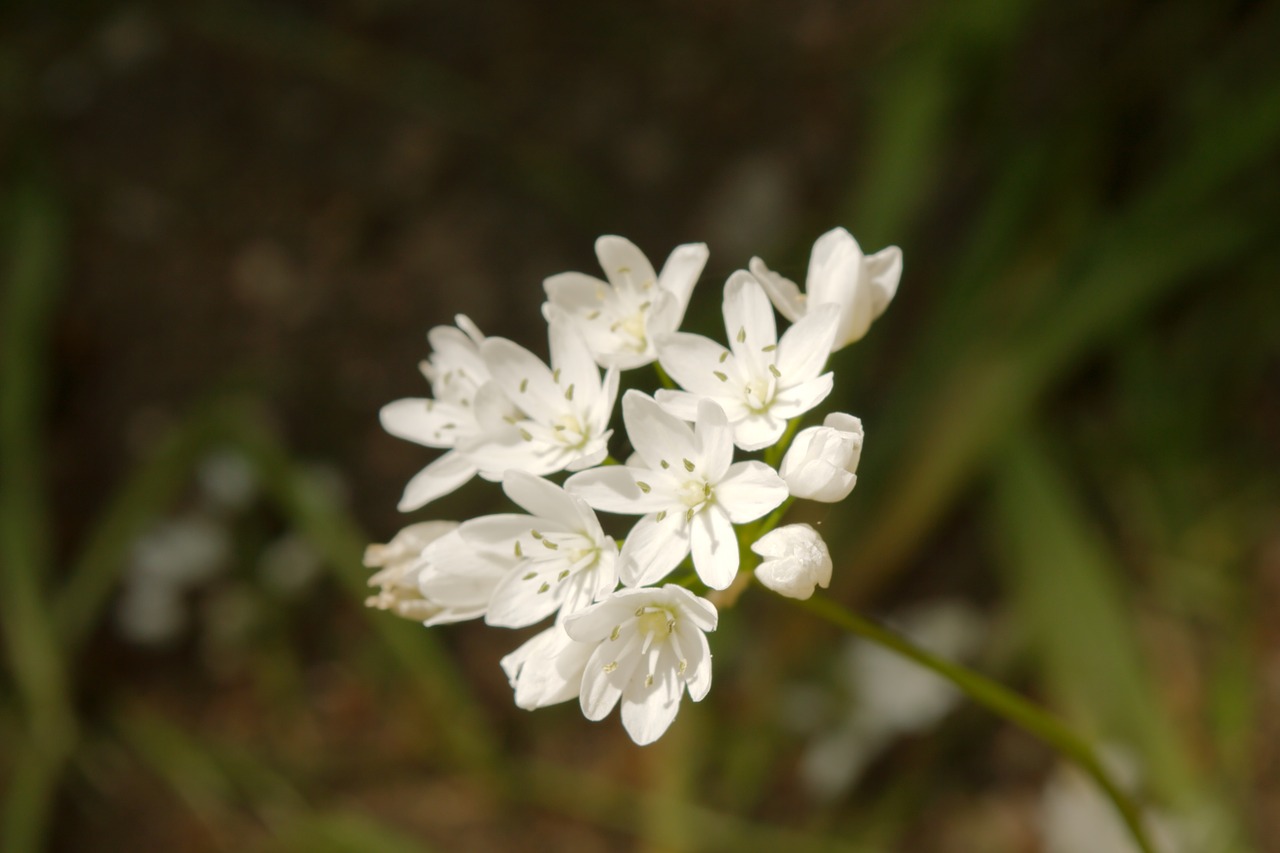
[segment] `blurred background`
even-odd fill
[[[906,256],[900,294],[866,339],[838,354],[835,407],[861,415],[868,433],[858,488],[846,503],[796,514],[822,528],[837,559],[832,596],[1045,703],[1102,745],[1169,851],[1280,850],[1280,3],[1190,0],[636,4],[479,2],[18,2],[0,7],[0,618],[5,664],[0,686],[0,849],[33,850],[847,850],[1089,853],[1128,850],[1107,805],[1044,746],[930,679],[765,594],[747,595],[713,637],[716,687],[651,748],[633,747],[615,718],[588,724],[574,703],[529,714],[515,708],[497,661],[528,635],[468,625],[428,629],[364,607],[363,547],[425,517],[466,518],[498,507],[496,490],[478,483],[407,518],[394,511],[402,486],[433,454],[382,433],[377,408],[424,391],[425,330],[465,312],[484,329],[545,353],[541,279],[565,269],[596,273],[595,236],[623,233],[659,263],[678,242],[707,241],[712,251],[687,326],[719,337],[720,284],[754,254],[801,282],[813,239],[843,224],[869,252],[897,243]]]

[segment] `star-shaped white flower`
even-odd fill
[[[693,420],[700,400],[711,399],[723,409],[734,431],[734,442],[744,450],[755,450],[774,445],[785,431],[787,421],[813,408],[832,391],[832,373],[821,374],[830,351],[838,317],[837,306],[821,306],[790,327],[779,342],[773,309],[759,282],[749,273],[740,270],[731,276],[724,290],[723,313],[729,341],[729,350],[704,336],[678,332],[660,337],[657,344],[661,366],[683,387],[684,391],[658,390],[656,398],[665,410],[685,420]]]
[[[618,236],[601,236],[596,243],[596,253],[609,283],[581,273],[572,272],[555,275],[545,280],[544,285],[549,301],[544,305],[544,313],[549,321],[562,318],[579,328],[599,365],[626,370],[655,361],[654,339],[659,335],[677,330],[682,322],[692,290],[708,256],[706,244],[689,244],[678,246],[667,259],[660,275],[656,275],[646,256],[630,241]]]
[[[484,336],[468,317],[459,314],[456,327],[438,326],[427,333],[433,352],[419,367],[431,384],[434,398],[408,398],[395,401],[381,408],[380,420],[385,430],[392,435],[429,447],[449,450],[410,479],[398,507],[403,512],[411,511],[455,490],[475,476],[482,468],[468,452],[470,448],[492,442],[509,442],[516,432],[510,421],[519,413],[494,382],[479,352]]]
[[[580,333],[563,322],[551,322],[549,329],[551,368],[522,346],[501,338],[488,338],[480,347],[481,356],[496,385],[522,412],[508,419],[515,431],[500,440],[471,448],[470,456],[485,478],[500,480],[507,469],[518,469],[538,476],[562,470],[578,470],[600,463],[607,455],[608,426],[618,389],[618,371],[610,367],[602,377]]]
[[[626,466],[605,466],[574,474],[564,487],[601,511],[644,515],[627,536],[619,555],[621,580],[628,586],[651,585],[666,576],[691,552],[698,576],[710,588],[723,589],[731,584],[739,568],[739,549],[733,525],[754,521],[780,505],[787,497],[787,488],[775,470],[760,461],[733,462],[732,432],[722,409],[709,399],[699,403],[692,427],[662,409],[651,397],[632,389],[624,395],[622,409],[627,432],[636,452]]]
[[[636,743],[643,746],[658,739],[673,722],[686,687],[692,701],[702,701],[711,685],[711,655],[704,632],[715,631],[719,614],[711,603],[677,585],[656,588],[622,590],[564,623],[567,634],[577,642],[596,645],[583,672],[580,700],[584,716],[593,721],[605,718],[620,701],[623,726]]]
[[[896,293],[902,270],[902,252],[896,245],[865,257],[856,239],[844,228],[835,228],[821,236],[814,244],[806,277],[806,292],[802,294],[795,283],[770,270],[759,257],[752,258],[749,269],[762,283],[779,312],[794,323],[819,305],[834,303],[840,305],[840,321],[832,346],[832,352],[859,340],[866,334],[872,322],[882,314]]]
[[[530,513],[490,515],[464,522],[459,530],[463,540],[479,553],[515,558],[517,562],[492,592],[484,620],[490,625],[515,628],[532,625],[558,609],[557,623],[607,595],[617,586],[616,543],[603,532],[593,510],[583,501],[551,482],[514,469],[505,475],[502,487],[510,499]]]

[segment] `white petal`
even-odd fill
[[[658,338],[676,332],[683,318],[684,308],[678,301],[676,296],[663,290],[658,290],[645,316],[645,333],[650,351],[656,356],[654,344]]]
[[[560,320],[549,323],[549,339],[551,362],[553,369],[559,372],[559,386],[563,389],[574,388],[574,392],[590,399],[598,395],[601,385],[599,370],[584,339],[578,329],[566,321]]]
[[[873,320],[879,317],[886,309],[896,293],[902,270],[902,253],[898,246],[890,246],[865,258],[865,268],[870,277],[872,286],[871,313]]]
[[[633,388],[624,395],[622,404],[624,420],[628,436],[633,446],[651,469],[660,470],[662,460],[670,461],[693,457],[695,449],[692,431],[686,423],[663,410],[653,399]]]
[[[655,401],[667,412],[675,417],[688,422],[696,421],[698,403],[705,397],[690,392],[664,389],[658,389],[655,393]]]
[[[617,641],[606,640],[600,643],[587,661],[581,686],[580,703],[584,715],[588,720],[598,721],[608,715],[621,697],[623,687],[640,662],[637,654],[639,642],[632,631],[630,635]]]
[[[617,289],[638,294],[644,290],[646,284],[655,285],[657,281],[657,276],[646,256],[630,241],[619,236],[607,235],[597,239],[595,248],[598,260],[610,283]]]
[[[664,264],[658,279],[659,286],[673,294],[676,299],[679,309],[677,320],[678,325],[690,300],[691,292],[704,267],[709,255],[709,250],[705,243],[678,245],[671,253]]]
[[[723,477],[732,461],[734,432],[730,427],[724,410],[714,401],[705,399],[699,402],[694,432],[695,447],[703,475],[709,483],[715,483]]]
[[[599,467],[573,474],[565,483],[566,491],[581,498],[589,505],[595,509],[622,514],[644,514],[661,510],[668,499],[644,479],[648,472],[623,466],[612,465]],[[647,495],[637,485],[637,479],[651,486],[651,490]]]
[[[716,503],[723,507],[734,524],[743,524],[761,517],[779,506],[786,498],[788,493],[785,483],[771,467],[759,461],[746,461],[733,464],[725,477],[715,487]]]
[[[579,694],[583,671],[594,646],[573,642],[559,626],[554,626],[535,636],[500,661],[501,665],[515,691],[515,700],[518,707],[531,710],[576,698]]]
[[[552,378],[551,370],[539,359],[525,348],[503,338],[488,338],[481,348],[481,352],[492,375],[512,402],[528,413],[536,420],[546,423],[553,422],[560,413],[562,392]]]
[[[773,308],[762,287],[750,273],[739,270],[731,276],[725,287],[723,305],[723,311],[730,349],[742,363],[743,368],[753,375],[764,375],[768,365],[772,360],[765,348],[771,348],[777,345],[776,323]]]
[[[555,572],[559,571],[559,563],[549,564],[542,567],[542,572],[532,577],[534,565],[525,563],[516,566],[494,589],[490,597],[485,618],[486,624],[497,627],[519,628],[534,624],[554,612],[562,603],[566,590],[563,583],[555,583]]]
[[[778,345],[777,366],[784,382],[793,385],[816,378],[822,370],[831,352],[840,314],[839,306],[832,304],[820,305],[785,332]]]
[[[733,440],[736,445],[744,450],[751,451],[758,450],[772,446],[779,440],[785,431],[787,418],[780,403],[776,399],[768,411],[758,413],[751,412],[733,424]]]
[[[703,631],[714,631],[718,623],[718,612],[713,604],[706,599],[697,596],[683,587],[673,584],[668,584],[661,587],[661,592],[670,598],[680,609],[684,616]]]
[[[799,416],[818,405],[831,393],[833,386],[833,374],[829,372],[815,379],[787,389],[776,397],[771,408],[772,412],[786,420]]]
[[[453,448],[458,440],[458,427],[471,423],[472,417],[467,410],[447,402],[421,398],[406,398],[389,403],[380,409],[379,418],[384,430],[393,436],[433,448]]]
[[[704,633],[687,620],[678,620],[676,627],[676,631],[686,663],[685,680],[690,697],[694,701],[701,701],[710,689],[712,677],[711,655],[708,642]]]
[[[652,590],[639,590],[621,589],[597,604],[566,620],[565,628],[569,635],[576,640],[584,642],[594,642],[601,641],[611,636],[614,628],[632,619],[636,604],[632,601],[638,596],[645,601],[652,594]]]
[[[730,376],[724,365],[728,352],[724,347],[703,336],[689,333],[676,333],[660,337],[655,343],[661,365],[682,388],[701,395],[717,395],[724,394],[727,380],[722,380],[716,375]]]
[[[455,451],[449,451],[428,465],[410,480],[397,507],[400,512],[413,511],[442,496],[450,493],[460,487],[476,475],[477,469],[465,456]]]
[[[783,316],[793,323],[805,314],[805,302],[798,286],[792,281],[772,271],[757,257],[752,257],[749,266],[750,272],[755,276],[767,293],[772,303]]]
[[[667,576],[690,552],[690,542],[688,532],[681,519],[672,514],[659,523],[654,515],[647,515],[638,522],[626,537],[619,556],[619,573],[621,581],[627,586],[634,587],[650,585]]]
[[[573,499],[559,486],[545,479],[517,471],[508,471],[503,480],[503,490],[510,499],[531,515],[541,519],[549,519],[568,531],[579,531],[582,517]]]
[[[482,343],[485,337],[477,325],[466,314],[457,314],[454,319],[456,324],[477,346]]]
[[[435,327],[428,332],[428,341],[433,351],[432,362],[448,366],[446,369],[461,373],[462,377],[478,384],[486,380],[488,373],[478,352],[478,343],[484,338],[467,318],[460,315],[458,319],[470,325],[470,330],[446,326]]]
[[[637,745],[646,745],[655,741],[663,734],[675,719],[683,691],[683,683],[679,681],[673,666],[660,664],[653,674],[652,684],[645,685],[645,673],[637,670],[623,692],[621,706],[621,716],[624,728]]]
[[[527,515],[513,513],[483,516],[464,522],[459,528],[459,533],[468,544],[474,548],[500,552],[504,555],[512,553],[513,545],[516,540],[527,536],[536,523],[534,519]]]
[[[815,243],[811,255],[806,280],[807,301],[811,306],[829,302],[838,303],[848,308],[857,298],[863,255],[858,243],[848,231],[842,228],[835,228],[821,236]]]
[[[726,512],[718,506],[711,506],[698,513],[691,523],[690,540],[694,566],[701,580],[712,589],[725,589],[731,584],[737,573],[739,562],[739,551],[734,529]]]
[[[588,412],[591,426],[603,432],[610,422],[617,397],[620,379],[619,368],[609,367],[606,371],[599,394],[594,397]]]
[[[551,276],[544,280],[544,289],[550,302],[570,314],[579,314],[598,309],[603,300],[603,290],[606,286],[605,282],[593,277],[577,272],[568,272]]]

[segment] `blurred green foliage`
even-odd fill
[[[856,144],[821,162],[822,183],[757,252],[782,252],[797,276],[812,237],[841,221],[870,248],[902,244],[907,267],[898,301],[866,340],[837,357],[839,407],[865,416],[869,436],[855,497],[824,520],[840,570],[832,593],[849,605],[878,612],[939,590],[983,604],[1001,646],[983,665],[1061,712],[1099,743],[1120,742],[1136,753],[1153,804],[1223,814],[1214,850],[1260,849],[1280,834],[1274,808],[1280,740],[1267,675],[1278,663],[1280,456],[1280,257],[1280,7],[1273,3],[1047,4],[991,0],[975,4],[869,4],[847,18],[820,2],[795,12],[835,94],[803,114],[836,105],[859,117]],[[0,11],[0,387],[0,615],[7,666],[0,693],[1,848],[16,853],[102,841],[102,850],[158,837],[191,849],[402,850],[608,846],[634,836],[645,849],[880,850],[1016,849],[1018,830],[966,842],[953,803],[968,786],[1020,803],[1045,775],[1047,756],[988,763],[1008,749],[1009,732],[990,719],[960,715],[927,744],[896,751],[871,785],[828,803],[805,798],[793,784],[799,740],[779,724],[781,695],[832,659],[832,634],[763,602],[744,602],[756,631],[726,623],[716,638],[717,689],[656,746],[636,752],[567,709],[517,717],[502,694],[495,649],[465,632],[429,631],[359,608],[366,576],[359,559],[368,535],[354,513],[319,482],[304,460],[335,456],[349,436],[312,434],[292,447],[265,390],[212,388],[112,483],[83,482],[76,444],[90,429],[58,409],[58,386],[75,357],[61,321],[94,268],[89,189],[66,176],[92,146],[58,118],[78,94],[78,46],[120,10],[94,4],[17,5]],[[513,94],[475,68],[519,43],[535,80],[548,59],[513,3],[471,13],[370,2],[129,7],[177,45],[174,75],[186,73],[182,52],[206,53],[239,97],[258,75],[282,75],[347,103],[354,123],[370,108],[423,122],[493,171],[474,179],[553,217],[565,242],[626,222],[628,183],[560,139],[576,114],[547,96],[545,125]],[[125,651],[106,618],[137,537],[183,502],[203,457],[232,448],[262,484],[261,521],[241,524],[250,572],[265,538],[255,524],[276,525],[303,538],[326,565],[328,582],[299,600],[274,602],[251,648],[236,725],[215,725],[200,707],[221,688],[193,648],[154,663]],[[806,63],[804,47],[776,55],[765,7],[593,11],[566,3],[562,27],[603,54],[639,63],[722,61],[764,88],[772,72]],[[316,724],[318,663],[336,663],[357,709],[329,727]],[[94,489],[92,519],[78,526],[58,515],[64,489]],[[633,220],[666,246],[688,238],[660,210]],[[435,56],[412,35],[453,25],[462,46]],[[717,190],[690,153],[684,205]],[[130,824],[141,810],[166,812],[153,836]],[[715,130],[719,91],[690,135]],[[807,148],[770,138],[783,159],[804,160]],[[673,125],[660,102],[634,108]],[[395,783],[408,803],[373,797]],[[684,21],[668,45],[652,36]],[[206,156],[193,141],[190,170]]]

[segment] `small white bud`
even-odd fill
[[[816,530],[807,524],[792,524],[775,529],[759,539],[750,548],[764,559],[755,571],[757,579],[768,588],[784,596],[800,599],[812,597],[816,586],[827,588],[831,580],[833,565],[828,548]]]
[[[860,457],[864,436],[860,419],[847,414],[836,412],[828,415],[821,427],[813,427],[803,430],[796,435],[782,462],[779,473],[786,483],[792,496],[828,503],[841,501],[850,494],[856,482],[856,470]]]

